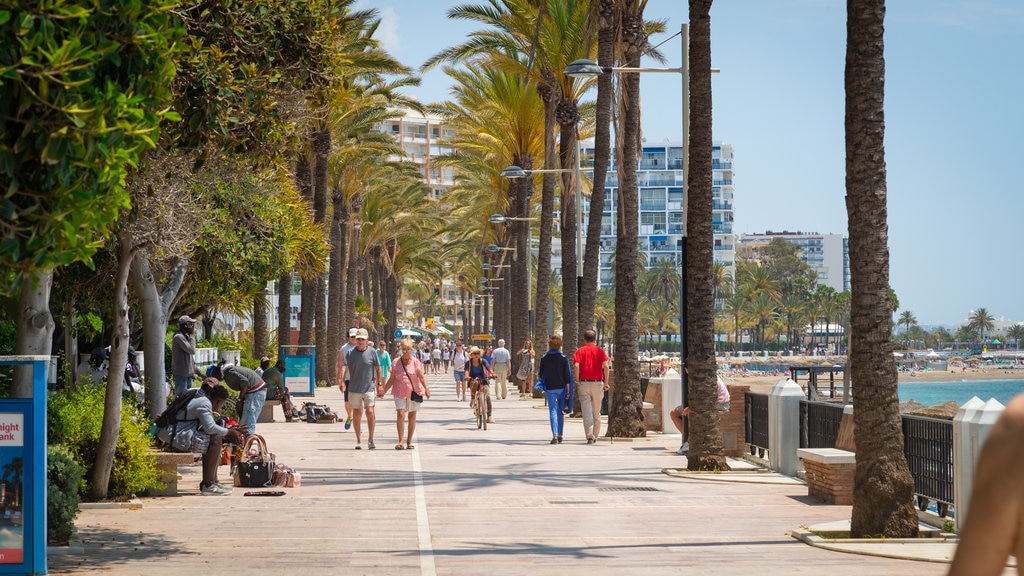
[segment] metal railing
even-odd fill
[[[927,500],[937,501],[939,516],[945,516],[948,506],[954,504],[953,465],[953,426],[950,420],[908,415],[902,415],[902,428],[904,440],[904,451],[910,471],[914,479],[915,492],[918,496],[918,506],[923,509],[927,507]]]
[[[800,435],[799,448],[834,448],[838,437],[843,410],[843,405],[825,402],[819,402],[803,400],[800,404]]]
[[[745,442],[750,445],[751,454],[763,457],[768,450],[769,438],[769,423],[768,394],[747,392],[745,396]]]
[[[953,424],[950,420],[908,415],[901,416],[905,456],[914,481],[916,499],[919,508],[926,509],[930,501],[936,501],[938,515],[945,517],[950,506],[954,506],[953,461]],[[802,400],[800,404],[799,440],[801,448],[835,448],[843,411],[843,404]],[[768,394],[748,392],[745,396],[745,442],[749,444],[752,454],[763,456],[769,448]]]

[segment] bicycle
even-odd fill
[[[487,430],[488,411],[487,407],[490,403],[489,392],[490,388],[488,383],[482,382],[479,378],[475,378],[470,382],[471,402],[471,406],[473,407],[476,418],[478,429]],[[479,401],[483,398],[483,402]]]

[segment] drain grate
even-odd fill
[[[604,487],[598,488],[598,492],[653,492],[660,491],[656,488],[643,486],[625,486],[621,487]]]

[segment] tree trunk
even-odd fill
[[[317,295],[317,285],[313,278],[302,278],[300,294],[301,296],[299,310],[299,335],[298,344],[306,346],[312,343],[316,314],[315,302]],[[309,155],[303,149],[298,155],[295,173],[296,183],[302,197],[314,207],[314,217],[315,219],[314,192]]]
[[[619,187],[619,201],[617,205],[617,225],[615,291],[614,378],[612,400],[609,410],[609,436],[642,437],[647,433],[643,423],[638,354],[638,222],[639,218],[637,169],[640,141],[640,106],[639,74],[622,74],[620,80],[622,99],[620,104],[622,129],[617,132],[622,135],[618,165]],[[643,27],[643,15],[641,9],[634,12],[625,11],[622,15],[622,37],[624,65],[630,67],[639,67],[641,54],[646,42],[646,33]]]
[[[345,274],[347,258],[347,222],[349,213],[342,189],[336,186],[332,193],[333,214],[331,228],[331,248],[328,291],[328,331],[326,347],[320,353],[332,360],[328,365],[328,382],[336,382],[337,378],[335,360],[342,345],[349,326],[345,324],[344,310]]]
[[[614,88],[611,74],[602,74],[597,76],[597,93],[595,119],[594,161],[591,199],[588,213],[585,256],[583,267],[583,289],[579,295],[579,325],[582,331],[594,327],[596,293],[600,285],[600,242],[605,198],[606,178],[611,155],[610,124]],[[617,11],[614,0],[599,0],[598,62],[603,66],[613,66]]]
[[[282,275],[278,280],[278,330],[277,335],[279,350],[286,354],[292,353],[285,348],[291,346],[291,304],[292,282],[292,272],[290,271]]]
[[[562,172],[562,191],[560,211],[561,221],[561,249],[563,352],[567,357],[572,358],[580,342],[578,275],[577,232],[579,223],[577,217],[578,188],[577,175],[575,171],[578,151],[576,132],[576,125],[580,117],[574,101],[564,99],[559,102],[556,113],[560,128],[559,149],[561,169],[573,172]]]
[[[267,317],[266,308],[266,292],[264,288],[253,300],[253,358],[258,359],[268,355]]]
[[[122,414],[122,389],[127,360],[129,341],[128,308],[128,279],[134,256],[132,235],[122,229],[118,243],[118,266],[114,289],[113,323],[104,407],[101,429],[91,480],[91,497],[97,501],[107,498],[111,472],[113,467]]]
[[[52,339],[55,324],[49,309],[49,302],[54,270],[47,269],[25,274],[20,296],[15,348],[15,355],[28,355],[51,356]],[[15,366],[15,375],[12,398],[33,398],[33,367],[29,365]]]
[[[714,238],[713,217],[712,128],[711,35],[710,11],[712,0],[689,0],[690,35],[689,54],[690,95],[682,95],[690,98],[690,124],[689,149],[683,152],[689,154],[685,212],[687,236],[686,254],[687,262],[687,348],[690,452],[687,457],[689,470],[727,470],[717,404],[717,366],[713,341],[714,325],[713,263]]]
[[[884,0],[848,0],[847,47],[845,80],[846,98],[846,178],[851,280],[851,331],[849,363],[853,388],[856,465],[851,522],[851,537],[881,536],[889,538],[917,537],[918,521],[913,505],[913,481],[904,454],[897,391],[898,376],[892,351],[892,309],[889,299],[889,254],[887,242],[886,170],[884,156]]]
[[[541,209],[538,246],[538,257],[535,300],[535,320],[533,330],[533,341],[535,345],[547,340],[548,331],[547,320],[550,312],[550,288],[554,201],[556,174],[547,172],[543,177],[542,184]],[[547,84],[537,86],[544,105],[544,169],[556,167],[556,134],[555,107],[556,103],[553,91]]]
[[[147,254],[140,252],[133,257],[130,278],[133,284],[133,290],[139,301],[141,312],[143,336],[143,347],[146,369],[142,375],[144,379],[147,413],[150,417],[154,418],[164,411],[167,404],[167,372],[165,364],[165,340],[169,314],[173,304],[178,298],[189,264],[188,259],[181,259],[176,261],[167,282],[162,291],[158,291]]]
[[[343,329],[354,326],[356,322],[355,304],[358,288],[359,271],[365,264],[359,251],[360,229],[362,206],[362,198],[360,192],[352,196],[350,217],[348,226],[349,232],[348,258],[346,262],[346,276],[344,300],[344,320]]]

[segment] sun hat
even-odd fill
[[[363,328],[359,328],[356,332],[355,337],[358,339],[368,339],[368,332],[367,330]]]
[[[469,350],[469,354],[471,355],[473,354],[482,353],[482,351],[479,347],[475,346],[472,346]]]
[[[348,332],[348,336],[350,337],[354,337],[358,334],[358,329],[356,328],[350,328]]]

